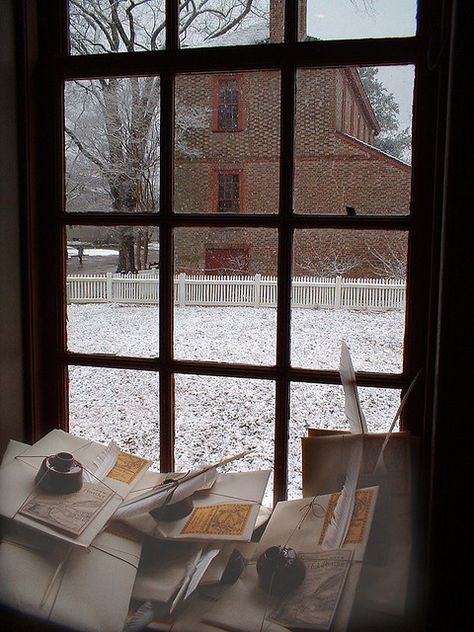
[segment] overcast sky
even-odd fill
[[[416,30],[416,0],[370,0],[366,4],[371,5],[369,9],[365,9],[363,0],[307,0],[308,10],[308,17],[307,28],[308,34],[323,39],[339,39],[377,37],[397,37],[414,35]],[[414,70],[412,66],[381,68],[378,76],[388,91],[392,92],[400,107],[400,122],[403,127],[411,125],[412,110]]]

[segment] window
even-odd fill
[[[219,79],[217,82],[216,130],[221,131],[236,131],[241,129],[241,92],[239,79],[232,77]]]
[[[218,179],[217,211],[224,213],[230,212],[231,213],[238,212],[241,210],[240,199],[240,173],[219,173],[217,177]]]
[[[297,493],[297,467],[287,468],[305,423],[319,422],[293,411],[300,399],[309,413],[327,406],[342,413],[337,362],[339,347],[338,313],[328,306],[327,330],[317,319],[322,312],[301,307],[305,275],[328,277],[327,305],[337,277],[367,276],[364,266],[373,252],[372,267],[398,264],[408,267],[406,309],[396,326],[383,314],[364,352],[354,358],[368,403],[383,399],[391,412],[419,368],[425,366],[428,339],[418,333],[428,331],[433,192],[426,183],[433,177],[436,115],[416,118],[413,173],[398,159],[394,165],[374,149],[372,155],[344,131],[355,130],[354,111],[344,105],[345,127],[334,136],[336,113],[323,105],[342,68],[415,65],[418,73],[417,113],[437,83],[420,61],[421,37],[298,42],[298,3],[285,3],[285,42],[221,47],[178,46],[178,3],[168,0],[165,42],[131,40],[122,55],[92,55],[92,48],[74,56],[67,53],[66,1],[53,0],[45,10],[51,19],[42,21],[40,69],[49,74],[39,98],[41,126],[31,130],[40,161],[32,168],[38,184],[30,251],[38,254],[32,266],[31,290],[39,299],[30,305],[33,405],[31,418],[38,435],[57,425],[86,433],[83,419],[102,419],[94,437],[119,436],[134,450],[153,445],[161,470],[168,471],[222,454],[224,437],[229,451],[244,448],[246,414],[253,419],[259,455],[274,472],[272,492],[275,500]],[[229,326],[197,313],[188,322],[178,300],[198,304],[199,284],[188,277],[204,272],[212,256],[219,266],[243,272],[232,284],[206,287],[220,310],[223,301],[262,307],[251,327],[244,319]],[[247,164],[244,205],[253,211],[242,214],[241,171],[218,172],[215,213],[208,212],[214,160],[208,160],[209,135],[226,166]],[[396,357],[388,367],[380,352],[372,363],[371,347],[378,348],[378,335],[396,328]],[[401,426],[422,432],[422,388],[412,399]],[[239,419],[233,436],[212,410],[223,401]],[[246,120],[254,121],[251,135],[242,126],[241,83],[256,95],[245,106]],[[187,443],[193,423],[206,422],[210,441]],[[83,263],[67,255],[68,236],[77,237],[84,245]],[[348,336],[357,331],[365,316],[355,309],[344,331]],[[324,350],[304,331],[336,334]],[[138,438],[131,428],[146,408],[147,431]],[[81,40],[106,49],[108,41],[98,31]],[[107,100],[117,119],[100,120],[99,111]],[[387,195],[388,185],[382,169],[388,169],[398,195]],[[420,29],[425,23],[429,1],[420,3]],[[137,310],[137,296],[147,304],[146,312]],[[321,144],[312,142],[324,121]],[[74,19],[80,20],[80,2],[74,2]],[[88,267],[95,280],[80,281]],[[143,406],[145,393],[152,393],[152,405]],[[216,131],[242,130],[242,134],[212,134]],[[195,393],[199,406],[190,407],[190,393]],[[370,181],[374,196],[360,187]],[[114,397],[113,407],[106,407],[107,393]],[[116,252],[113,265],[104,251]],[[91,161],[86,148],[98,150]],[[383,254],[377,248],[381,241],[388,247]],[[128,274],[115,277],[117,268]],[[45,249],[44,235],[51,236]]]

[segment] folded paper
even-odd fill
[[[61,452],[69,452],[87,468],[87,463],[94,463],[94,459],[105,449],[103,445],[69,434],[60,430],[53,430],[32,446],[24,446],[21,453],[3,463],[0,469],[0,515],[19,523],[74,545],[87,547],[103,528],[131,490],[140,480],[149,465],[149,461],[120,452],[115,464],[105,478],[88,484],[92,495],[95,486],[104,501],[86,524],[78,525],[80,511],[74,510],[75,518],[64,505],[62,520],[64,529],[56,522],[61,520],[58,498],[51,495],[54,517],[48,516],[45,497],[41,496],[41,507],[33,502],[39,490],[34,480],[45,456]],[[72,504],[74,495],[82,492],[75,492],[67,502]]]
[[[141,536],[130,531],[105,530],[95,538],[87,549],[73,546],[68,543],[31,529],[15,521],[8,521],[0,547],[0,602],[19,611],[72,628],[81,632],[121,632],[127,617],[129,602],[141,553]],[[26,446],[17,442],[10,442],[1,467],[15,460],[15,456],[24,453]]]

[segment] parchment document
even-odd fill
[[[329,630],[332,622],[351,562],[353,551],[348,549],[338,549],[315,553],[301,553],[300,557],[306,566],[306,575],[302,584],[293,592],[283,599],[271,613],[269,618],[279,623],[292,628]]]
[[[93,519],[95,516],[113,495],[113,491],[102,484],[89,483],[85,482],[79,491],[69,494],[53,494],[37,493],[30,497],[18,512],[28,517],[73,535],[79,535]]]

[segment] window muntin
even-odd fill
[[[179,43],[181,48],[218,47],[257,45],[269,43],[279,43],[283,41],[283,25],[285,0],[275,3],[276,17],[273,16],[270,6],[273,0],[253,0],[253,2],[228,0],[201,0],[198,12],[194,3],[185,2],[181,4],[179,16]],[[230,24],[235,24],[238,28],[230,29]]]
[[[67,349],[76,353],[103,353],[123,356],[156,357],[159,353],[158,329],[159,325],[159,233],[155,227],[143,226],[109,226],[105,227],[80,225],[67,227],[66,238],[67,257],[66,266],[65,291],[67,306]],[[119,272],[126,265],[127,272]],[[128,261],[121,261],[124,256]]]
[[[349,347],[355,363],[360,371],[398,372],[402,370],[405,321],[407,253],[408,247],[407,235],[399,231],[345,230],[324,230],[303,229],[295,231],[293,250],[291,337],[291,361],[293,366],[317,369],[338,369],[341,343],[344,338]]]
[[[238,365],[215,366],[210,369],[223,375],[257,375],[275,382],[275,499],[285,496],[288,407],[287,387],[290,380],[301,376],[306,381],[338,383],[336,371],[305,370],[301,372],[289,364],[289,300],[291,237],[293,230],[302,226],[315,228],[326,227],[344,228],[341,218],[318,217],[314,214],[299,218],[292,215],[294,136],[292,132],[294,117],[292,98],[294,91],[294,65],[308,68],[309,51],[314,52],[314,64],[341,64],[341,55],[333,55],[330,45],[322,57],[318,57],[318,42],[308,42],[303,49],[291,46],[292,56],[285,58],[283,46],[271,59],[263,54],[262,59],[247,55],[243,46],[238,53],[230,47],[221,59],[205,52],[203,57],[183,56],[173,48],[177,33],[177,23],[172,16],[168,26],[168,51],[165,65],[159,51],[150,56],[126,55],[117,59],[113,72],[118,76],[147,76],[157,72],[157,68],[163,68],[160,116],[162,120],[160,154],[162,170],[160,176],[160,215],[152,220],[144,213],[138,212],[135,224],[147,226],[154,224],[160,228],[161,245],[160,314],[160,357],[156,359],[128,358],[112,358],[51,355],[51,374],[61,372],[57,361],[76,365],[94,363],[100,366],[147,368],[160,375],[160,415],[162,467],[168,470],[175,466],[170,456],[173,445],[173,392],[170,387],[173,373],[182,364],[172,355],[172,318],[170,314],[172,304],[171,277],[172,260],[171,233],[177,227],[215,225],[232,226],[269,227],[279,229],[278,250],[280,257],[278,324],[278,351],[276,368],[269,366],[243,368]],[[199,207],[194,218],[174,216],[171,209],[180,207],[173,203],[172,175],[170,168],[173,152],[171,126],[173,115],[171,106],[173,81],[184,73],[193,74],[211,71],[219,74],[242,71],[242,67],[260,71],[272,68],[279,80],[282,73],[281,101],[282,111],[276,126],[270,121],[267,129],[281,131],[282,147],[274,167],[279,176],[276,210],[281,212],[265,218],[226,214],[203,215]],[[350,63],[353,55],[368,64],[403,63],[416,60],[414,39],[397,47],[387,40],[369,48],[362,42],[360,48],[356,42],[345,43],[342,48],[342,59]],[[94,77],[111,72],[96,59],[84,57],[78,65],[70,64],[63,58],[52,74],[52,85],[60,90],[59,80],[81,80],[86,76]],[[416,359],[422,357],[418,344],[415,356],[410,351],[404,362],[404,373],[392,376],[374,373],[362,376],[363,382],[375,386],[394,386],[403,387],[407,384]],[[358,229],[393,227],[390,216],[380,216],[358,222]],[[196,374],[208,375],[209,368],[197,362],[183,363],[187,373],[192,368]],[[72,213],[69,220],[64,216],[55,219],[56,225],[82,223],[79,214]],[[97,213],[91,213],[91,223],[105,225],[111,221]],[[412,222],[408,220],[394,222],[404,230],[411,230]],[[117,223],[129,224],[130,220],[124,212],[117,215]],[[61,203],[60,185],[52,177],[56,190],[56,200]],[[289,28],[286,35],[288,43],[295,37],[296,29]],[[61,111],[56,102],[51,111]],[[417,266],[418,287],[421,269]],[[64,410],[60,410],[60,419],[65,419]],[[416,300],[412,297],[412,317]],[[55,100],[50,92],[48,104]],[[49,293],[50,309],[54,301]],[[58,319],[57,325],[58,333],[62,326]],[[288,15],[295,8],[292,3]],[[174,188],[178,196],[180,186]],[[225,159],[226,166],[233,161]],[[345,227],[352,226],[350,219]]]
[[[258,365],[274,365],[276,353],[277,258],[276,253],[278,238],[276,229],[252,228],[202,228],[189,227],[174,229],[175,274],[174,354],[177,359]]]
[[[412,168],[411,163],[411,136],[413,97],[413,66],[383,67],[298,68],[296,83],[294,182],[294,211],[303,214],[345,214],[353,208],[358,215],[405,215],[410,213]],[[395,97],[385,88],[385,84],[393,86]]]
[[[219,107],[217,95],[221,74],[201,73],[178,74],[175,83],[174,106],[174,210],[179,213],[214,213],[221,208],[223,212],[242,212],[249,214],[277,213],[279,204],[280,121],[281,80],[280,73],[272,70],[239,73],[238,127],[221,130],[218,126],[218,115]],[[225,195],[235,194],[219,207],[219,173],[239,175],[239,188],[234,177],[234,185],[226,187]],[[236,202],[237,192],[239,197],[238,209]],[[210,186],[201,186],[204,181]]]
[[[68,81],[65,85],[65,168],[66,212],[102,213],[116,213],[159,212],[160,146],[160,80],[158,76],[121,78],[107,77],[89,81]]]
[[[256,469],[272,469],[274,453],[275,386],[274,381],[237,378],[190,375],[175,375],[176,433],[175,456],[178,471],[186,471],[196,466],[196,463],[210,463],[220,460],[223,454],[237,454],[249,448],[254,448],[253,452],[237,462],[230,464],[227,469],[245,471]],[[272,483],[271,478],[265,494],[264,502],[268,507],[272,501]]]
[[[308,429],[313,428],[347,431],[348,429],[344,414],[344,395],[342,386],[338,386],[297,382],[292,382],[290,387],[291,391],[290,399],[291,403],[289,439],[289,453],[290,473],[288,488],[288,495],[290,499],[301,497],[302,491],[301,468],[301,437],[308,436]],[[361,386],[358,390],[362,410],[366,419],[369,432],[380,433],[387,431],[398,409],[401,395],[399,389],[366,388]],[[311,409],[311,416],[306,412]],[[356,371],[360,368],[356,365]]]
[[[159,468],[160,460],[159,403],[159,376],[157,372],[85,366],[69,366],[68,372],[69,390],[69,428],[72,433],[96,441],[107,444],[113,439],[122,450],[134,453],[153,462],[152,467]]]

